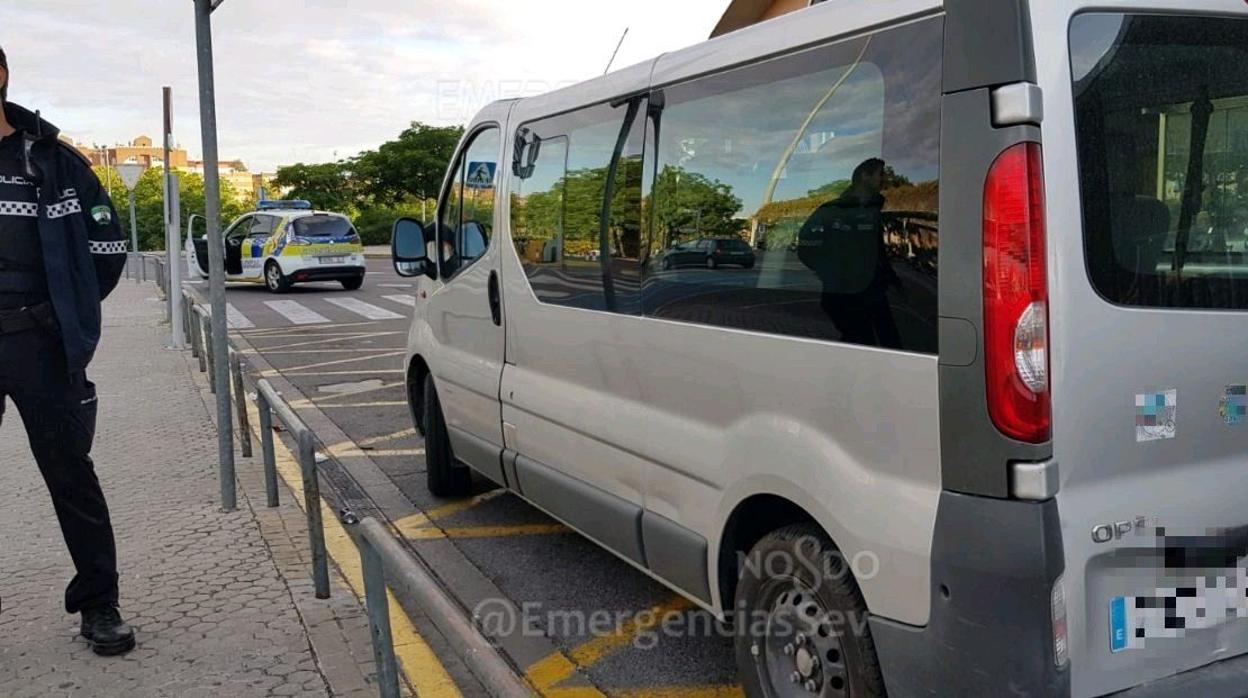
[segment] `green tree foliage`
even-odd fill
[[[292,199],[306,199],[317,209],[349,213],[353,213],[356,199],[355,185],[344,162],[307,165],[302,163],[279,168],[273,181],[274,186],[290,189],[284,198]]]
[[[140,250],[165,250],[163,170],[149,167],[141,176],[135,188],[136,216]],[[182,235],[186,234],[186,221],[191,214],[205,215],[204,179],[200,174],[178,173]],[[118,175],[112,168],[96,167],[94,171],[107,190],[111,181],[113,203],[119,215],[119,219],[129,239],[130,225],[127,192]],[[243,213],[243,205],[237,202],[231,185],[223,180],[220,184],[220,200],[221,224],[223,228]],[[197,222],[197,232],[203,233],[203,222]]]
[[[734,193],[730,185],[678,167],[666,166],[655,179],[653,200],[653,218],[656,238],[664,249],[681,240],[703,237],[731,237],[741,235],[748,224],[736,216],[744,203]]]

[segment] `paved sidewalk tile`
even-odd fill
[[[97,658],[77,634],[77,617],[63,613],[63,589],[73,572],[48,496],[29,451],[19,419],[13,410],[0,428],[0,524],[6,532],[0,550],[0,696],[312,696],[373,694],[369,648],[346,640],[364,620],[358,602],[338,584],[330,601],[314,600],[306,567],[298,564],[306,555],[306,537],[288,491],[282,509],[263,510],[263,486],[250,474],[243,476],[238,513],[226,514],[219,511],[215,432],[185,354],[166,350],[167,326],[161,326],[162,306],[152,285],[136,286],[125,280],[106,304],[104,338],[90,375],[98,385],[101,405],[94,457],[112,512],[120,552],[122,611],[137,630],[138,648],[124,658]],[[335,633],[316,631],[310,639],[308,627],[342,628]],[[249,490],[255,503],[241,496]]]

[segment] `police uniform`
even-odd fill
[[[59,141],[54,127],[18,105],[3,103],[5,118],[18,131],[0,140],[0,420],[5,417],[5,402],[10,402],[22,419],[37,464],[45,481],[77,573],[68,586],[65,601],[68,613],[83,612],[83,633],[100,654],[117,654],[133,647],[133,634],[117,615],[118,581],[115,543],[108,508],[90,456],[97,414],[96,392],[85,371],[99,339],[101,300],[114,288],[124,266],[126,245],[112,205],[87,162],[77,151]],[[105,608],[103,625],[88,627],[88,618],[101,619]]]

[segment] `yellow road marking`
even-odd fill
[[[423,456],[425,452],[424,448],[398,449],[386,449],[366,450],[351,442],[343,442],[326,448],[326,453],[332,456],[340,458],[345,457],[377,456],[382,457],[406,457]]]
[[[312,334],[316,334],[319,329],[332,329],[348,327],[359,327],[372,325],[376,324],[376,321],[365,321],[367,322],[343,323],[322,323],[315,325],[306,325],[302,327],[284,325],[284,326],[241,331],[241,334],[248,336],[265,336],[272,333],[291,332],[305,331]]]
[[[387,589],[392,637],[395,654],[407,682],[421,698],[461,698],[462,694],[441,662],[413,625],[392,592]],[[358,549],[334,513],[325,502],[321,501],[327,551],[353,594],[363,602],[363,575]],[[296,459],[281,440],[274,438],[276,468],[302,510],[306,511],[306,503],[303,496],[302,475]],[[252,417],[252,424],[258,424],[258,410],[249,403],[248,409]]]
[[[417,430],[414,428],[408,428],[391,434],[367,438],[357,442],[360,447],[373,446],[382,443],[417,435]]]
[[[571,677],[578,668],[586,668],[633,642],[638,634],[664,622],[668,614],[683,611],[693,607],[693,603],[682,596],[678,596],[643,613],[636,614],[620,625],[614,632],[595,637],[574,648],[566,657],[557,651],[527,668],[526,675],[543,695],[561,695],[549,691],[557,684]]]
[[[484,538],[541,535],[546,535],[570,533],[572,530],[562,524],[536,524],[488,526],[454,527],[440,528],[432,527],[418,528],[410,531],[406,536],[413,540],[425,540],[447,538]]]
[[[745,695],[740,685],[709,685],[707,686],[665,686],[612,690],[612,698],[738,698]]]
[[[404,355],[407,351],[396,351],[372,357],[358,357],[328,361],[301,366],[282,369],[274,369],[263,372],[263,376],[267,377],[280,374],[338,365],[349,363],[379,359]]]
[[[304,333],[276,334],[248,335],[250,338],[261,339],[276,339],[280,338],[307,339],[315,337],[343,337],[347,338],[356,337],[369,334],[370,333],[362,328],[360,331],[350,332],[326,332]],[[402,334],[394,332],[386,332],[380,334]],[[294,329],[292,328],[282,328],[285,329]]]
[[[314,403],[306,399],[289,402],[291,409],[306,409],[314,407],[325,408],[360,408],[383,407],[407,406],[407,401],[387,401],[368,403],[364,403],[322,404]]]
[[[467,510],[505,494],[505,490],[499,488],[468,498],[431,509],[423,513],[419,513],[408,516],[393,522],[394,527],[404,536],[442,518]]]
[[[400,348],[394,347],[380,347],[376,348],[361,348],[313,349],[276,350],[260,349],[252,349],[243,353],[267,355],[270,354],[339,354],[356,353],[383,352],[396,351]]]
[[[298,372],[282,371],[283,374],[289,376],[347,376],[370,375],[381,375],[402,374],[405,372],[400,369],[385,369],[381,370],[336,371],[330,371],[318,372],[314,371],[306,372]]]

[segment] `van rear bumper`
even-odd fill
[[[968,695],[1006,695],[1069,696],[1071,691],[1069,665],[1059,668],[1055,662],[1051,602],[1053,585],[1065,569],[1057,501],[1030,502],[989,498],[944,491],[939,502],[932,549],[931,610],[927,626],[919,628],[872,616],[870,625],[889,696]]]
[[[1173,696],[1241,696],[1248,690],[1248,654],[1224,660],[1123,691],[1111,695],[1115,698],[1167,698]]]

